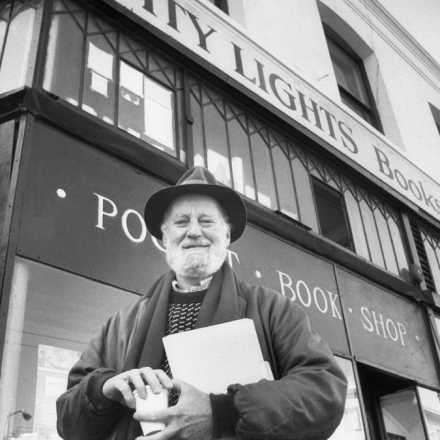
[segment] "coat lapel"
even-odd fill
[[[174,273],[170,271],[154,284],[146,295],[149,299],[147,305],[141,312],[138,318],[139,322],[132,339],[124,364],[124,371],[135,368],[148,366],[154,369],[159,368],[164,356],[164,350],[162,342],[162,338],[165,334],[166,328],[169,298],[171,287],[171,283],[174,278]]]

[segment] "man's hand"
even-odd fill
[[[131,408],[135,408],[135,400],[133,394],[132,388],[136,389],[139,397],[146,399],[146,392],[145,385],[149,384],[154,394],[158,394],[162,391],[163,387],[169,390],[173,389],[173,383],[169,377],[161,370],[154,370],[148,366],[140,369],[135,369],[124,372],[111,378],[105,382],[102,390],[105,397],[125,405]]]
[[[176,389],[180,396],[177,405],[164,410],[152,411],[147,413],[139,411],[134,414],[134,418],[139,421],[147,421],[164,422],[167,427],[159,433],[151,435],[147,437],[140,437],[135,440],[166,440],[172,438],[199,440],[210,440],[212,437],[212,410],[209,395],[186,383],[175,378],[173,381],[175,391]]]

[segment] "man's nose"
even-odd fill
[[[187,235],[190,237],[200,237],[202,234],[202,229],[197,219],[192,219],[189,224],[188,226]]]

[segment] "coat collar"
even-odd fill
[[[145,296],[144,301],[148,303],[140,310],[139,323],[132,336],[124,365],[124,371],[142,366],[149,366],[154,369],[159,368],[164,356],[164,350],[162,340],[166,330],[169,297],[171,289],[171,284],[175,277],[173,271],[169,271],[154,284]],[[244,317],[245,301],[239,294],[239,284],[235,274],[226,260],[221,269],[214,275],[201,307],[195,328],[200,328],[236,320]]]

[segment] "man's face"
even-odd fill
[[[168,264],[176,273],[178,282],[187,281],[197,282],[207,278],[217,271],[223,263],[227,254],[227,248],[230,242],[230,230],[220,206],[216,200],[208,196],[197,194],[186,194],[178,197],[172,201],[167,211],[162,228],[163,234],[163,242],[166,249],[166,256]]]

